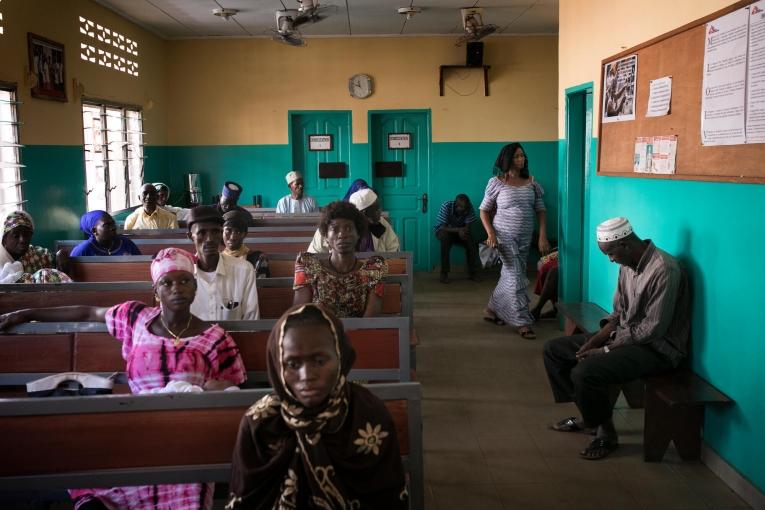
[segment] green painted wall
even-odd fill
[[[155,148],[147,161],[147,176],[153,161],[162,161],[165,166],[164,181],[171,187],[173,199],[181,199],[185,173],[196,172],[202,174],[202,183],[205,200],[211,200],[213,195],[218,194],[225,180],[234,180],[244,187],[243,203],[250,203],[253,194],[262,194],[264,207],[274,207],[279,198],[289,193],[282,176],[291,168],[291,154],[289,145],[254,145],[250,146],[182,146]],[[461,192],[467,193],[478,208],[495,159],[504,143],[432,143],[431,187],[429,213],[429,226],[433,224],[440,204]],[[557,230],[557,188],[558,142],[522,142],[530,159],[530,169],[546,191],[545,199],[548,209],[548,231],[552,238]],[[348,182],[361,177],[371,182],[371,168],[368,144],[352,144]],[[342,197],[324,194],[308,189],[307,193],[315,196],[321,206]],[[431,264],[438,264],[438,247],[434,237],[431,248]],[[464,264],[464,255],[455,248],[452,262],[457,265]]]
[[[735,405],[723,410],[706,410],[704,440],[728,462],[761,490],[765,490],[765,442],[762,438],[765,409],[763,404],[765,353],[762,325],[758,319],[762,312],[762,286],[765,281],[765,266],[761,263],[765,242],[765,227],[762,208],[765,203],[765,186],[760,185],[595,176],[594,164],[589,170],[589,185],[586,193],[587,221],[585,239],[591,239],[585,257],[585,300],[593,301],[609,311],[619,269],[600,253],[594,240],[595,227],[600,222],[615,215],[629,218],[639,236],[652,239],[659,247],[680,258],[688,269],[693,295],[692,340],[692,366],[695,371],[734,400]],[[595,161],[597,141],[593,143],[591,161]]]

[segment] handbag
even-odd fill
[[[495,266],[501,264],[499,253],[497,248],[488,246],[486,243],[483,242],[479,244],[479,257],[483,268],[490,268]]]

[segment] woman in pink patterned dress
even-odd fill
[[[210,390],[219,390],[243,383],[246,379],[246,373],[237,347],[232,338],[218,325],[208,325],[189,312],[196,290],[193,256],[183,250],[169,248],[159,252],[151,264],[151,274],[160,307],[151,307],[141,302],[131,301],[110,307],[75,306],[21,310],[0,316],[0,330],[27,321],[61,322],[74,321],[105,322],[110,334],[122,342],[122,354],[127,364],[127,376],[132,393],[141,393],[164,388],[172,381],[182,381]],[[212,507],[213,484],[168,485],[71,490],[76,510],[150,510],[158,509],[205,510]]]
[[[356,253],[359,242],[367,228],[367,222],[361,212],[351,203],[338,201],[330,203],[324,210],[319,228],[322,237],[327,239],[330,254],[328,259],[323,260],[313,253],[300,253],[295,263],[294,304],[314,303],[323,305],[338,317],[368,317],[380,315],[384,290],[383,279],[388,272],[388,265],[382,257],[374,256],[366,260],[357,260]]]

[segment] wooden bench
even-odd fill
[[[149,268],[152,258],[149,254],[138,256],[104,256],[70,257],[70,277],[77,282],[150,281],[150,275]],[[374,255],[379,255],[385,258],[389,268],[389,274],[400,274],[413,275],[412,252],[364,252],[357,254],[359,258],[364,259]],[[298,251],[276,253],[268,253],[268,265],[272,277],[294,277],[294,264]]]
[[[313,226],[299,226],[263,227],[249,227],[246,238],[258,238],[265,237],[269,238],[278,237],[307,237],[312,238],[315,233],[316,228]],[[168,239],[184,239],[188,238],[188,229],[184,228],[177,229],[146,229],[120,230],[119,233],[128,237],[132,240],[141,239],[163,238]]]
[[[11,500],[32,492],[91,487],[106,487],[171,483],[228,482],[230,475],[230,461],[241,419],[246,409],[272,390],[255,389],[242,391],[144,395],[115,395],[72,397],[0,399],[0,448],[4,454],[0,467],[0,499]],[[368,385],[371,392],[384,401],[394,420],[403,462],[409,478],[410,508],[420,510],[424,507],[424,486],[421,405],[421,387],[416,383]],[[140,441],[127,440],[126,431]]]
[[[306,251],[313,237],[247,237],[243,243],[252,250],[257,250],[265,253],[296,252]],[[192,253],[196,250],[193,241],[187,238],[152,238],[134,239],[133,241],[144,256],[156,255],[160,250],[171,247],[180,248]],[[82,241],[78,240],[57,240],[56,245],[56,250],[70,251]]]
[[[99,323],[30,323],[17,326],[8,335],[0,335],[0,386],[16,387],[51,374],[72,371],[95,373],[105,376],[126,370],[121,353],[121,344],[107,333],[106,325]],[[342,319],[350,340],[357,354],[355,365],[348,378],[354,380],[395,381],[409,381],[411,377],[410,344],[410,323],[408,317],[377,317],[365,319]],[[267,382],[266,348],[269,334],[277,320],[259,320],[255,321],[227,321],[217,322],[233,337],[239,348],[248,374],[248,384]],[[7,391],[18,391],[17,387]]]
[[[662,460],[671,440],[674,442],[680,457],[684,460],[700,460],[704,409],[706,405],[723,405],[732,403],[732,400],[689,369],[682,367],[675,371],[660,375],[647,377],[622,386],[626,398],[631,407],[641,407],[644,400],[644,460],[648,462],[657,462]],[[558,303],[557,307],[565,318],[564,330],[567,336],[580,333],[593,333],[600,328],[600,320],[609,314],[595,303]]]

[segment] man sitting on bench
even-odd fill
[[[642,240],[636,236],[627,218],[612,218],[597,226],[597,239],[600,250],[620,267],[612,313],[601,321],[601,329],[591,336],[577,335],[549,340],[544,348],[544,363],[556,402],[575,402],[582,415],[582,422],[572,417],[552,425],[552,429],[563,432],[596,431],[596,436],[580,454],[584,459],[603,459],[618,447],[617,435],[612,419],[613,402],[610,393],[610,386],[673,369],[686,356],[690,321],[689,294],[685,275],[676,259],[656,247],[650,239]]]

